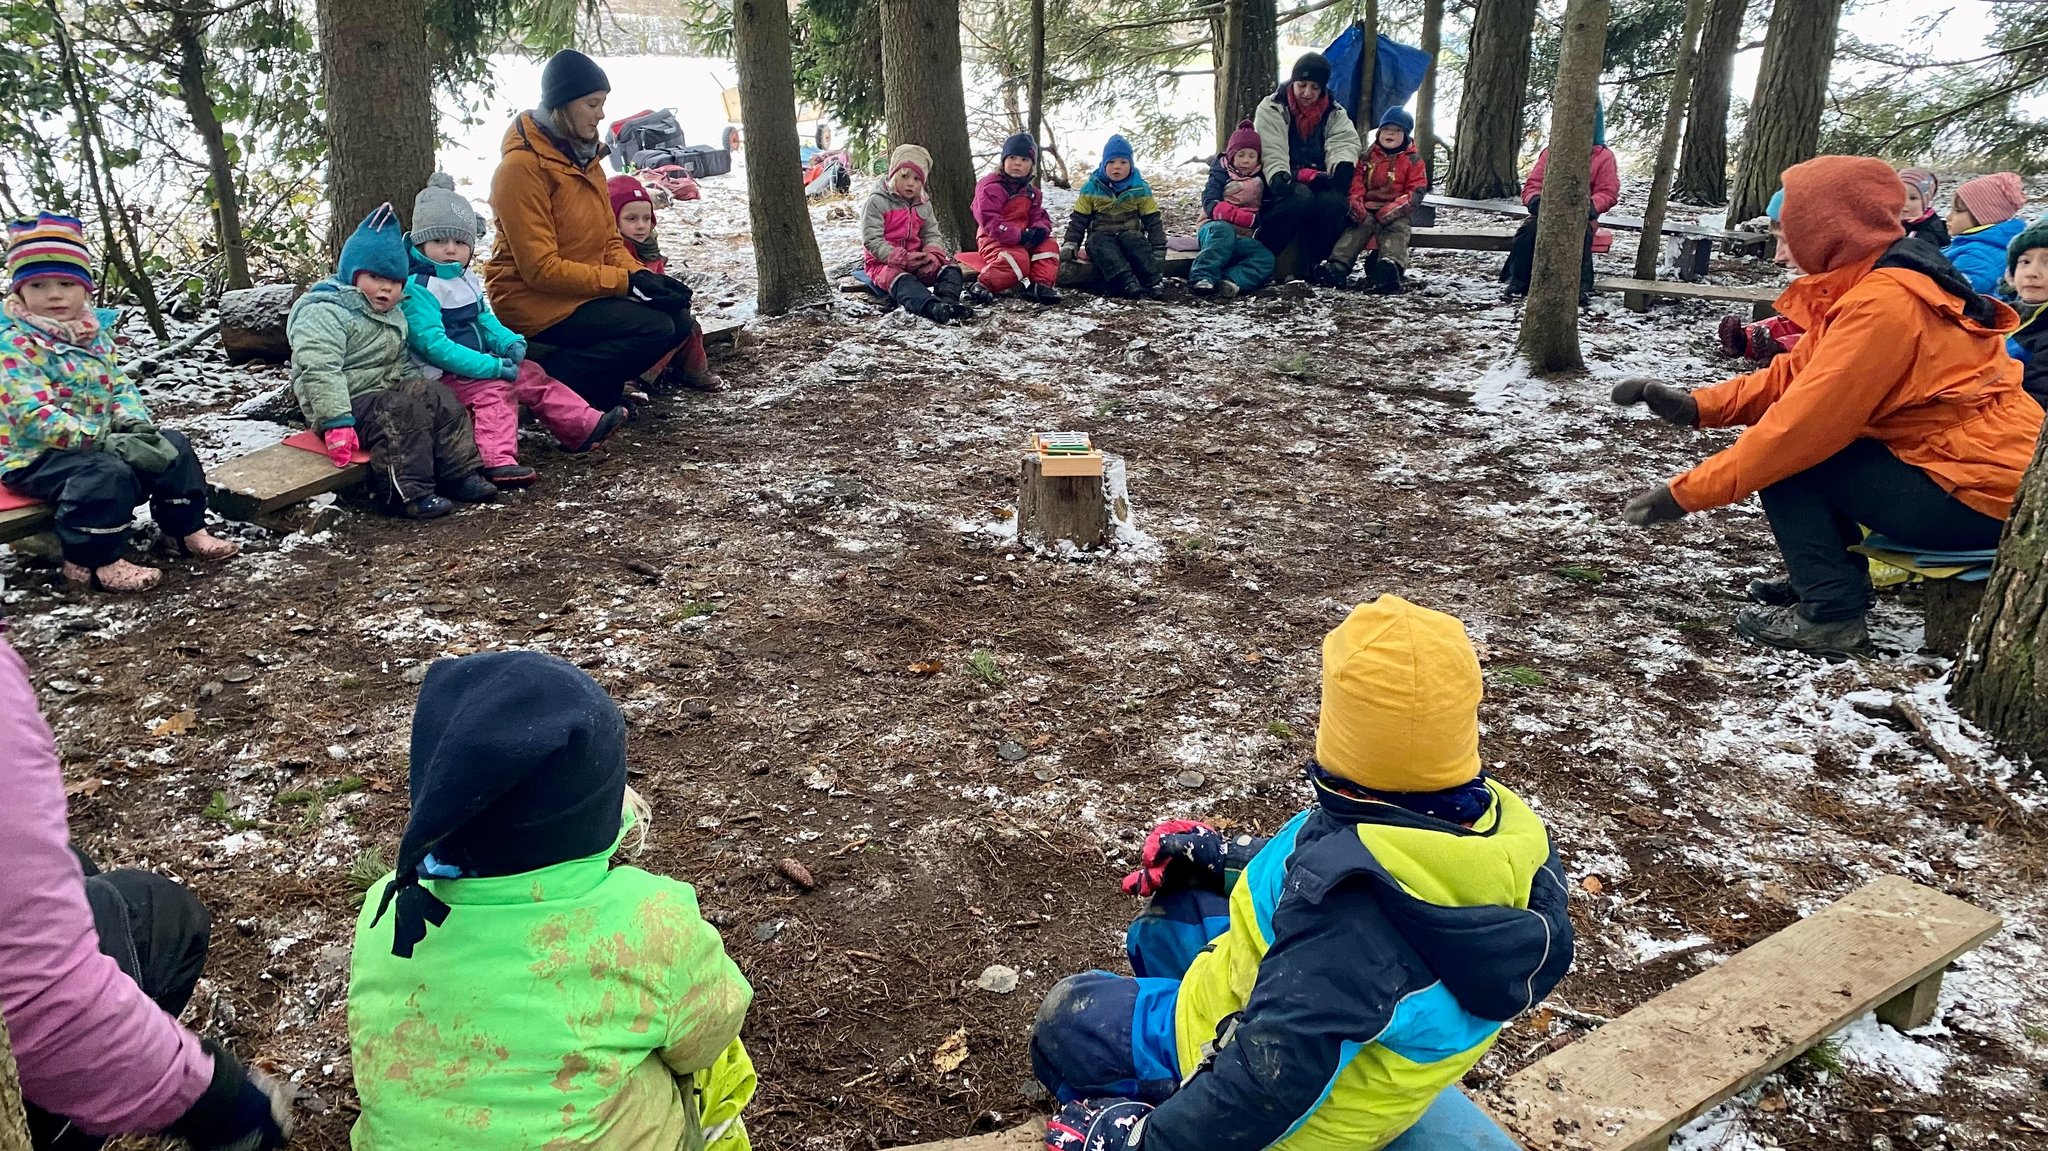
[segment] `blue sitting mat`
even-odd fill
[[[851,277],[879,297],[885,300],[893,299],[889,293],[877,286],[866,271],[864,267],[856,265],[850,273]]]
[[[1454,1084],[1440,1093],[1416,1124],[1388,1144],[1383,1151],[1521,1151],[1520,1145],[1510,1137]]]
[[[1405,105],[1417,92],[1431,60],[1430,56],[1419,49],[1401,44],[1384,35],[1377,36],[1373,90],[1369,101],[1357,101],[1365,33],[1362,23],[1355,22],[1322,53],[1331,64],[1332,76],[1329,90],[1334,100],[1352,114],[1362,131],[1370,131],[1387,110]]]
[[[1962,567],[1972,569],[1959,573],[1953,577],[1968,582],[1986,580],[1997,555],[1996,549],[1949,551],[1925,549],[1903,544],[1877,533],[1871,533],[1862,542],[1858,550],[1869,552],[1890,552],[1910,559],[1915,566],[1929,568]]]

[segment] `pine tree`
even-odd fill
[[[1749,0],[1712,0],[1701,34],[1698,53],[1699,63],[1687,107],[1680,163],[1672,195],[1679,200],[1690,204],[1719,205],[1727,201],[1727,135],[1733,68]]]
[[[1749,110],[1727,216],[1732,224],[1762,215],[1770,197],[1779,188],[1782,170],[1816,155],[1842,0],[1775,0],[1755,91]]]
[[[1520,349],[1537,372],[1581,371],[1584,367],[1577,333],[1583,250],[1591,200],[1590,176],[1595,112],[1611,0],[1570,0],[1563,17],[1563,36],[1556,84],[1553,90],[1549,150],[1529,294],[1520,335]]]
[[[1992,734],[2001,746],[2038,764],[2048,761],[2048,436],[2043,436],[2018,494],[1983,599],[1970,629],[1967,648],[1956,669],[1952,697],[1959,710]]]
[[[1252,116],[1259,102],[1272,95],[1278,86],[1277,6],[1275,0],[1223,0],[1219,14],[1212,19],[1212,53],[1214,61],[1216,147],[1220,152],[1237,123]]]
[[[1480,199],[1513,196],[1520,188],[1518,165],[1537,0],[1479,0],[1472,23],[1453,157],[1444,188],[1450,196]]]
[[[974,244],[971,202],[974,181],[962,77],[959,0],[881,0],[883,73],[889,142],[892,147],[910,142],[925,147],[933,157],[933,171],[928,174],[928,190],[941,233],[957,248]]]
[[[783,0],[734,0],[734,42],[748,159],[746,172],[758,284],[758,312],[778,316],[796,305],[824,298],[826,286],[820,253],[813,233],[801,173],[793,84],[790,69],[789,16]]]
[[[328,201],[333,211],[329,230],[330,250],[379,204],[389,202],[403,215],[434,170],[438,126],[433,95],[435,63],[430,51],[425,6],[415,0],[315,0],[329,139]]]

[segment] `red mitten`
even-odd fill
[[[1125,876],[1121,883],[1122,889],[1132,896],[1151,896],[1166,885],[1168,867],[1178,862],[1205,866],[1214,857],[1219,878],[1222,840],[1220,832],[1208,825],[1196,821],[1170,820],[1156,825],[1149,834],[1141,854],[1139,868]],[[1202,851],[1196,846],[1206,840],[1214,840],[1215,851]]]
[[[1295,174],[1297,180],[1304,184],[1314,184],[1323,174],[1320,170],[1310,167],[1304,167],[1297,170]]]
[[[1349,213],[1351,221],[1355,224],[1360,224],[1364,223],[1370,211],[1362,200],[1351,200],[1349,204]]]
[[[359,449],[359,440],[354,427],[336,427],[323,433],[323,441],[330,459],[336,468],[345,468],[351,465],[354,455]]]
[[[1402,215],[1406,214],[1410,207],[1410,196],[1404,195],[1382,207],[1375,215],[1380,223],[1388,223]]]
[[[921,250],[913,250],[898,246],[892,252],[885,262],[889,266],[902,270],[912,270],[915,266],[915,258],[920,254]]]

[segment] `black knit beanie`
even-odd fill
[[[605,73],[591,58],[575,50],[564,50],[549,58],[543,69],[541,79],[541,109],[561,108],[594,92],[609,91],[611,86]]]
[[[411,815],[401,841],[395,876],[379,903],[378,920],[396,899],[393,953],[408,959],[430,923],[440,925],[450,908],[420,885],[420,866],[428,855],[471,876],[515,875],[604,852],[619,837],[626,775],[626,732],[622,714],[603,688],[582,671],[557,658],[530,651],[484,653],[433,663],[424,682],[413,720],[410,756]]]
[[[1002,146],[1000,159],[1020,157],[1035,161],[1037,149],[1031,136],[1023,131],[1008,136]]]
[[[1314,51],[1303,54],[1295,63],[1289,81],[1309,80],[1327,88],[1332,72],[1331,65],[1323,55]]]

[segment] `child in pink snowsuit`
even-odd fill
[[[467,267],[477,243],[478,218],[469,201],[454,190],[452,177],[438,171],[414,200],[410,237],[410,270],[401,304],[408,325],[407,346],[426,377],[440,379],[470,412],[486,478],[499,487],[525,487],[535,482],[539,474],[517,458],[518,409],[528,407],[567,452],[578,453],[593,449],[628,419],[624,407],[601,413],[526,356],[527,341],[501,324],[487,305],[481,278]]]
[[[974,318],[972,308],[962,300],[965,278],[940,234],[925,186],[932,160],[928,151],[920,145],[902,144],[892,151],[886,175],[870,196],[862,210],[863,271],[876,290],[888,296],[906,311],[942,325]]]
[[[1036,148],[1029,134],[1018,132],[1004,142],[998,169],[979,180],[971,209],[978,228],[978,250],[984,261],[979,278],[980,286],[997,295],[1016,288],[1021,296],[1042,304],[1054,304],[1061,300],[1056,285],[1059,264],[1058,245],[1051,237],[1052,225],[1033,176]]]

